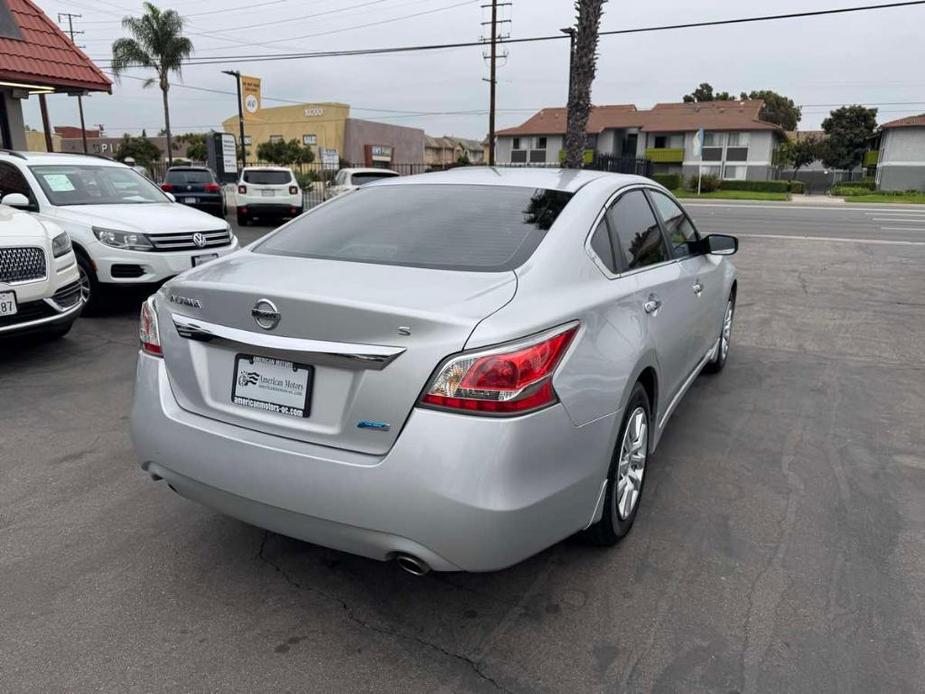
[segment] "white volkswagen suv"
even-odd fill
[[[89,308],[99,301],[101,290],[118,286],[159,283],[188,269],[237,250],[238,244],[228,223],[211,215],[174,202],[173,197],[127,166],[101,157],[78,155],[0,151],[0,202],[33,212],[38,218],[59,224],[70,236],[77,259],[83,296]]]
[[[79,287],[76,259],[67,233],[54,223],[40,221],[25,213],[5,205],[0,205],[0,338],[28,333],[40,333],[48,337],[60,337],[67,333],[83,305]]]

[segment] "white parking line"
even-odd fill
[[[880,227],[881,230],[886,231],[895,231],[918,232],[925,231],[925,227]]]
[[[880,222],[889,222],[893,223],[904,222],[919,222],[925,224],[925,217],[916,218],[912,217],[871,217],[871,221]]]
[[[876,207],[872,208],[855,207],[854,204],[818,206],[813,206],[805,204],[796,204],[784,202],[776,204],[752,204],[748,203],[730,204],[698,202],[682,198],[681,202],[686,207],[714,208],[759,209],[791,210],[800,211],[813,210],[835,212],[862,212],[884,214],[912,214],[916,215],[925,213],[915,209],[903,209],[891,212]]]
[[[878,245],[900,245],[925,246],[925,241],[915,241],[872,239],[847,238],[843,237],[831,237],[776,234],[741,234],[734,234],[738,238],[758,238],[781,239],[807,241],[818,241],[869,244]]]

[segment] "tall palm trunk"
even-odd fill
[[[605,0],[576,0],[577,18],[570,84],[567,113],[566,156],[566,168],[581,168],[583,161],[583,154],[585,146],[585,132],[591,109],[591,88],[596,72],[597,48],[599,27]]]
[[[168,167],[172,166],[172,139],[168,100],[169,83],[165,77],[160,78],[160,87],[162,91],[164,114],[167,151],[167,161]]]

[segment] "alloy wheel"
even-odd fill
[[[613,497],[616,515],[620,520],[626,520],[634,511],[640,495],[648,449],[648,421],[645,409],[638,406],[629,417],[622,443],[616,478],[616,492]]]
[[[80,292],[84,303],[88,303],[90,299],[92,290],[91,281],[89,276],[82,265],[78,264],[79,280]]]
[[[724,362],[727,357],[729,349],[734,315],[734,303],[730,300],[727,304],[725,312],[722,332],[721,337],[721,358]]]

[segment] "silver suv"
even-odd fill
[[[599,544],[614,544],[628,532],[637,514],[648,462],[675,406],[701,370],[720,371],[728,358],[737,287],[734,267],[725,257],[738,249],[733,236],[701,236],[681,206],[665,189],[645,178],[588,171],[462,168],[453,171],[379,181],[323,204],[245,249],[174,279],[147,301],[142,310],[140,359],[133,412],[133,439],[143,469],[188,498],[272,531],[381,560],[396,559],[406,570],[495,570],[515,563],[581,530]]]

